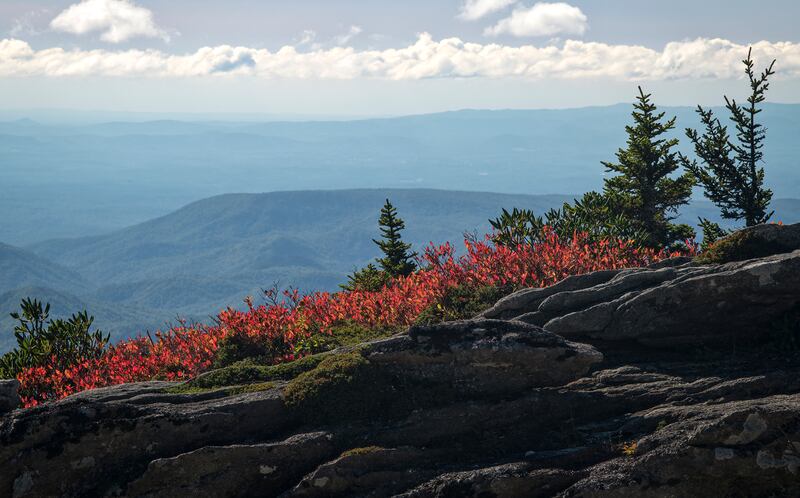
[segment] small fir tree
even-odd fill
[[[604,194],[615,201],[615,210],[633,222],[635,229],[641,231],[645,237],[644,244],[651,247],[662,247],[693,236],[693,230],[688,226],[669,223],[675,216],[679,207],[688,203],[694,182],[691,174],[685,173],[675,178],[671,177],[678,169],[680,164],[677,152],[671,151],[678,143],[678,139],[669,139],[662,137],[675,127],[675,117],[663,123],[664,113],[658,113],[657,108],[650,100],[651,94],[645,94],[641,87],[632,114],[635,123],[625,127],[628,135],[627,148],[617,151],[617,162],[602,162],[608,171],[618,174],[605,180]]]
[[[736,101],[725,96],[726,107],[736,128],[736,142],[732,141],[727,129],[711,111],[698,106],[697,112],[704,127],[702,135],[694,129],[686,129],[686,134],[693,144],[695,153],[701,162],[681,156],[682,163],[696,178],[710,200],[719,207],[723,218],[745,221],[746,227],[767,222],[774,212],[768,211],[773,191],[764,187],[764,168],[758,166],[763,160],[763,148],[767,129],[757,121],[757,116],[762,110],[760,106],[769,87],[769,77],[773,75],[775,60],[759,75],[755,74],[751,48],[743,63],[749,80],[751,92],[746,106],[740,106]]]
[[[398,217],[396,209],[387,198],[385,204],[381,210],[379,225],[381,233],[381,240],[372,240],[383,251],[384,257],[377,260],[380,267],[389,277],[407,276],[417,269],[414,260],[416,253],[410,252],[411,244],[403,243],[400,233],[405,227],[404,221]]]

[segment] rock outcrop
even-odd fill
[[[484,317],[517,320],[542,326],[546,330],[574,340],[636,341],[644,345],[677,345],[724,343],[740,335],[753,336],[769,329],[769,322],[800,306],[800,250],[793,252],[733,263],[709,265],[687,262],[671,267],[635,269],[577,276],[545,289],[528,289],[508,296],[483,313]]]
[[[0,380],[0,415],[12,411],[20,406],[20,400],[18,395],[19,383],[16,379],[10,379],[8,380]]]
[[[788,252],[721,264],[677,259],[649,268],[600,272],[569,278],[547,289],[529,289],[508,296],[474,320],[413,328],[399,335],[323,354],[298,366],[291,376],[255,377],[249,385],[213,386],[210,379],[242,376],[204,376],[204,385],[152,382],[97,389],[31,409],[12,411],[0,421],[0,495],[16,497],[63,496],[375,496],[446,497],[799,496],[800,484],[800,251]]]

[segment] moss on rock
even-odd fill
[[[366,419],[394,419],[406,416],[413,410],[452,402],[456,394],[450,385],[412,380],[404,376],[392,373],[364,357],[359,348],[345,353],[333,354],[327,357],[315,368],[296,377],[283,389],[286,404],[303,420],[316,423]]]
[[[258,383],[246,384],[241,385],[225,386],[203,387],[193,386],[185,383],[165,389],[165,392],[173,394],[198,394],[221,391],[227,396],[252,392],[260,392],[275,388],[276,384],[273,382],[262,382]]]
[[[322,350],[323,352],[302,357],[294,361],[271,365],[261,364],[258,357],[247,358],[202,374],[195,378],[166,391],[174,393],[202,393],[228,387],[244,386],[249,384],[270,382],[278,380],[291,380],[318,367],[327,357],[331,356],[330,350],[340,347],[354,346],[372,340],[390,336],[398,332],[398,328],[381,327],[371,328],[351,323],[335,326],[330,333],[320,337],[320,341],[310,351]]]
[[[340,458],[343,458],[368,454],[379,452],[385,450],[385,448],[378,446],[368,446],[366,447],[353,448],[343,452],[340,456]]]
[[[728,236],[717,241],[697,257],[696,261],[703,264],[720,264],[764,257],[791,251],[795,248],[782,243],[777,239],[760,236],[758,231],[751,229],[734,232]],[[777,225],[775,230],[780,230]]]
[[[291,379],[307,371],[314,369],[328,354],[321,354],[308,356],[289,362],[273,365],[260,365],[252,361],[246,360],[235,363],[227,367],[210,371],[182,384],[173,389],[180,388],[187,392],[193,389],[208,390],[230,386],[239,386],[252,383]]]
[[[374,406],[380,386],[381,382],[375,382],[375,370],[367,359],[357,352],[352,352],[328,356],[314,369],[299,375],[288,384],[284,390],[284,395],[287,405],[296,410],[307,420],[331,419],[336,420],[344,414],[352,416],[370,411]]]

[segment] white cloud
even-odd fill
[[[519,37],[551,37],[563,35],[583,35],[588,28],[587,17],[579,8],[562,2],[554,3],[539,2],[529,8],[519,8],[514,10],[510,16],[499,21],[496,25],[485,30],[485,34],[495,36],[503,34],[508,34]]]
[[[354,38],[363,32],[363,30],[360,26],[352,25],[345,34],[339,35],[334,38],[334,42],[338,45],[342,46],[347,44]]]
[[[410,80],[429,78],[521,78],[531,80],[609,78],[628,81],[713,78],[736,78],[742,75],[741,60],[747,52],[747,46],[721,39],[701,39],[669,43],[661,51],[641,46],[568,41],[561,46],[509,46],[498,44],[467,43],[455,38],[435,40],[428,34],[421,34],[415,43],[405,47],[381,50],[357,50],[351,47],[334,47],[304,52],[297,47],[286,46],[276,51],[230,46],[204,47],[193,53],[176,55],[154,50],[66,50],[62,48],[35,50],[26,42],[13,39],[0,40],[0,77],[18,77],[35,76],[58,77],[84,76],[174,78],[243,75],[262,78],[349,80],[363,78]],[[757,61],[765,63],[777,57],[779,78],[800,78],[800,43],[761,41],[753,45],[753,54]]]
[[[465,20],[477,20],[491,13],[504,9],[517,2],[517,0],[465,0],[465,1],[461,8],[459,17]]]
[[[136,5],[129,0],[83,0],[79,3],[74,4],[63,11],[51,21],[50,25],[52,29],[77,35],[82,35],[95,32],[101,32],[100,39],[112,43],[120,43],[136,37],[162,38],[166,41],[170,40],[167,33],[156,25],[152,11]]]
[[[317,33],[313,30],[307,29],[302,32],[298,44],[299,46],[306,45],[310,44],[316,39]]]

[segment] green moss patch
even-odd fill
[[[273,382],[262,382],[258,383],[220,387],[221,386],[210,387],[201,387],[189,385],[186,383],[165,389],[165,393],[178,394],[199,394],[218,391],[222,391],[226,396],[252,392],[260,392],[272,389],[277,385]]]
[[[314,420],[327,419],[337,419],[344,415],[354,415],[358,412],[367,412],[376,403],[375,392],[380,384],[374,377],[374,367],[361,354],[355,352],[332,355],[326,358],[314,369],[301,374],[289,383],[283,391],[288,406],[296,410],[306,419]]]
[[[260,365],[248,360],[241,361],[224,368],[210,371],[171,389],[178,389],[182,392],[193,392],[192,390],[203,392],[223,387],[236,386],[280,380],[289,380],[307,371],[314,369],[324,358],[327,354],[319,354],[305,357],[289,362],[273,365]]]
[[[377,446],[369,446],[367,447],[363,447],[350,449],[344,452],[340,456],[341,458],[369,454],[378,452],[386,450],[385,448]]]
[[[267,391],[274,388],[277,385],[273,382],[262,382],[260,383],[256,383],[233,387],[227,390],[230,395],[238,394]]]
[[[285,402],[303,421],[317,423],[340,423],[349,420],[394,419],[406,416],[415,409],[452,403],[456,392],[448,385],[416,382],[388,372],[365,358],[357,351],[329,355],[314,369],[300,375],[291,381],[284,389]]]
[[[777,242],[765,240],[749,231],[739,231],[719,240],[713,244],[696,258],[697,262],[705,264],[718,264],[741,261],[783,253],[792,250]]]

